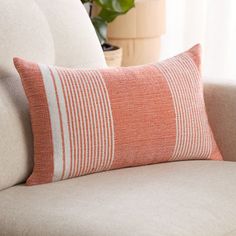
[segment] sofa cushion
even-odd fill
[[[24,182],[31,172],[33,165],[33,143],[30,120],[27,101],[19,78],[13,77],[6,77],[4,78],[0,78],[0,190],[14,185],[18,183]]]
[[[42,0],[34,0],[38,7],[42,12],[44,14],[48,24],[53,38],[55,54],[55,64],[60,66],[90,68],[106,67],[105,58],[94,28],[91,22],[85,9],[80,0],[58,0],[54,1]]]
[[[0,76],[5,77],[16,73],[12,62],[12,58],[17,55],[24,56],[32,60],[36,60],[40,62],[49,63],[54,63],[54,55],[55,53],[54,48],[53,37],[46,18],[44,14],[38,6],[34,0],[16,1],[18,0],[10,0],[8,1],[1,1],[0,16],[1,16],[0,23]]]
[[[32,149],[32,136],[29,118],[28,106],[23,89],[12,61],[13,56],[19,56],[28,58],[43,63],[62,65],[66,66],[87,67],[91,68],[98,67],[106,67],[104,57],[100,45],[93,27],[87,14],[80,0],[58,0],[54,1],[42,0],[26,0],[22,1],[16,0],[2,0],[0,10],[0,112],[0,190],[21,182],[25,181],[32,170],[33,154]]]
[[[43,235],[52,236],[125,236],[136,235],[155,236],[160,235],[183,236],[236,235],[236,227],[235,223],[236,215],[236,163],[232,162],[202,161],[183,161],[109,171],[58,182],[30,187],[26,186],[16,186],[0,192],[0,228],[1,236],[23,236],[30,235],[39,236]]]
[[[27,181],[28,185],[39,184],[62,180],[101,171],[170,161],[197,159],[204,159],[223,160],[214,140],[206,115],[202,89],[201,75],[199,71],[200,57],[200,46],[196,46],[185,52],[167,60],[154,64],[131,67],[90,70],[73,69],[44,65],[31,62],[18,58],[14,58],[15,65],[21,77],[23,86],[29,101],[34,140],[34,169],[32,175]]]
[[[0,25],[0,54],[1,58],[0,69],[0,76],[8,76],[16,73],[12,61],[13,56],[20,56],[43,63],[55,64],[70,67],[102,67],[106,66],[105,59],[94,29],[84,7],[82,5],[81,1],[75,0],[59,0],[55,1],[41,0],[26,0],[22,1],[14,0],[1,1],[0,16],[1,16]]]

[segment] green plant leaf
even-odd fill
[[[94,0],[101,8],[111,12],[114,12],[122,14],[126,13],[129,10],[133,7],[134,7],[134,0]]]
[[[101,17],[97,16],[98,17],[94,17],[91,19],[95,29],[101,45],[106,42],[107,36],[107,22],[102,19]]]
[[[80,0],[83,2],[81,3],[91,2],[89,3],[95,2],[99,7],[100,5],[101,10],[98,15],[99,16],[94,17],[91,19],[96,31],[96,32],[101,44],[105,43],[107,40],[107,24],[111,22],[118,16],[124,14],[129,11],[133,6],[134,8],[134,0]],[[90,16],[91,18],[91,13]]]
[[[121,15],[121,13],[119,13],[111,11],[105,10],[107,9],[102,9],[99,14],[99,17],[105,21],[109,23],[113,21],[117,16]]]

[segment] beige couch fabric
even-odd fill
[[[40,62],[49,63],[51,64],[54,63],[54,54],[55,54],[53,42],[53,38],[46,18],[43,13],[37,5],[35,1],[29,0],[20,1],[16,0],[0,0],[0,17],[1,15],[0,22],[0,76],[3,77],[8,76],[13,74],[17,74],[14,68],[12,58],[15,56],[23,57]]]
[[[55,54],[55,65],[60,66],[85,68],[83,67],[95,68],[107,66],[105,60],[100,44],[98,40],[94,29],[85,9],[82,5],[81,1],[77,0],[49,0],[34,0],[42,12],[44,14],[50,29],[51,34],[53,38]]]
[[[99,44],[95,31],[87,14],[81,2],[77,0],[26,0],[22,1],[16,0],[0,0],[1,7],[0,12],[0,77],[8,76],[16,73],[11,59],[16,56],[40,63],[53,64],[70,67],[103,67],[106,65],[102,50]]]
[[[16,0],[0,0],[0,102],[0,190],[21,182],[25,181],[32,170],[32,160],[33,156],[32,137],[28,111],[28,107],[22,87],[13,65],[12,58],[16,56],[22,57],[39,63],[54,64],[70,67],[106,67],[103,53],[91,23],[84,8],[79,0],[26,0],[22,1]]]
[[[211,126],[217,143],[219,147],[224,160],[232,161],[236,161],[236,83],[220,84],[205,84],[205,101],[208,115]]]
[[[161,164],[110,171],[59,182],[31,187],[23,186],[16,186],[0,192],[0,228],[1,236],[44,236],[129,236],[133,235],[138,236],[209,236],[236,235],[236,187],[236,163],[219,161],[188,161]]]
[[[15,77],[6,77],[4,78],[0,78],[0,190],[24,181],[29,175],[32,170],[33,154],[33,142],[31,130],[30,120],[28,112],[28,107],[27,103],[20,80]]]

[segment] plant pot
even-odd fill
[[[106,62],[109,67],[120,67],[122,63],[122,48],[106,43],[102,45],[102,46],[104,53]]]
[[[108,25],[108,38],[111,43],[123,48],[123,55],[122,66],[129,66],[134,65],[145,64],[159,61],[160,47],[160,36],[164,33],[165,29],[165,0],[135,0],[135,8],[131,9],[127,14],[120,16]]]

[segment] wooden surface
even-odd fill
[[[125,66],[136,65],[154,62],[158,61],[160,52],[160,37],[165,31],[165,0],[136,0],[135,7],[131,10],[125,15],[120,16],[113,22],[109,24],[108,29],[108,34],[109,42],[115,45],[119,46],[123,48],[123,60],[122,65]]]
[[[165,32],[165,0],[138,0],[135,4],[135,8],[132,8],[127,14],[117,17],[113,22],[108,25],[108,37],[112,39],[115,38],[144,38],[157,37]]]
[[[119,45],[123,50],[122,66],[128,66],[145,64],[149,63],[156,62],[159,60],[160,48],[160,37],[157,37],[153,38],[133,39],[112,39],[108,40],[113,44],[115,45]]]

